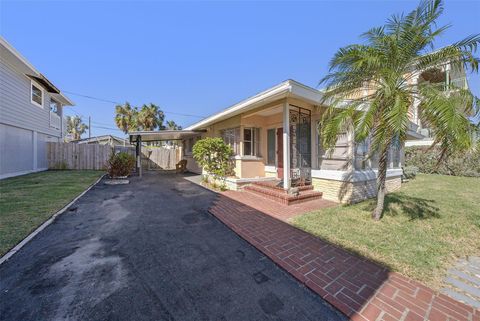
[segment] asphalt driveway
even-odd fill
[[[303,286],[207,212],[216,194],[173,174],[148,173],[141,180],[134,177],[129,185],[108,186],[101,183],[96,186],[9,260],[0,266],[0,320],[275,320],[344,320],[344,317],[319,297]]]

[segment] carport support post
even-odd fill
[[[142,173],[141,158],[141,135],[137,136],[136,147],[136,152],[137,168],[139,176],[140,177],[142,177]]]

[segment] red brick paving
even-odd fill
[[[302,203],[287,205],[281,204],[276,201],[268,199],[262,196],[253,194],[245,191],[234,191],[228,190],[222,193],[222,194],[232,199],[249,206],[250,208],[244,209],[248,211],[257,210],[281,220],[286,221],[294,217],[313,210],[337,205],[337,203],[321,199],[317,199]]]
[[[269,203],[258,197],[254,208],[248,205],[253,202],[241,192],[220,194],[210,211],[214,215],[242,237],[312,290],[353,320],[358,321],[403,320],[458,321],[480,321],[480,311],[437,292],[415,281],[386,269],[364,258],[357,256],[309,234],[275,218],[285,218],[291,214],[272,214],[275,208]],[[275,203],[280,213],[283,209]],[[308,203],[298,204],[305,207]],[[245,204],[239,201],[246,200]]]

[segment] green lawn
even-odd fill
[[[44,172],[6,179],[0,181],[0,256],[4,254],[18,243],[37,227],[49,218],[87,188],[90,185],[96,181],[104,173],[99,171],[47,171]]]
[[[370,217],[373,201],[367,201],[349,206],[340,206],[321,210],[305,214],[294,219],[292,224],[310,233],[381,263],[396,271],[425,283],[436,289],[440,287],[446,270],[456,258],[474,254],[480,256],[480,178],[473,178],[423,174],[403,185],[400,191],[388,195],[385,215],[380,222],[373,222]]]

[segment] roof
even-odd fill
[[[294,97],[306,100],[314,104],[321,104],[321,100],[323,96],[321,91],[303,84],[294,80],[290,79],[246,99],[228,108],[223,110],[185,128],[187,130],[193,130],[202,129],[216,122],[224,120],[260,106],[261,105],[286,97]]]
[[[86,143],[94,142],[111,139],[119,141],[123,143],[123,142],[127,142],[125,143],[129,144],[127,139],[118,137],[113,135],[101,135],[99,136],[94,136],[89,138],[85,138],[76,140],[69,141],[71,142],[74,143],[81,143],[79,144]]]
[[[8,62],[20,72],[39,83],[55,98],[61,103],[65,106],[75,106],[74,102],[66,96],[56,87],[42,74],[31,64],[11,45],[0,35],[0,56]]]
[[[160,131],[137,131],[129,132],[130,142],[136,142],[138,137],[141,137],[142,142],[161,141],[180,140],[196,136],[205,131],[201,130],[162,130]]]

